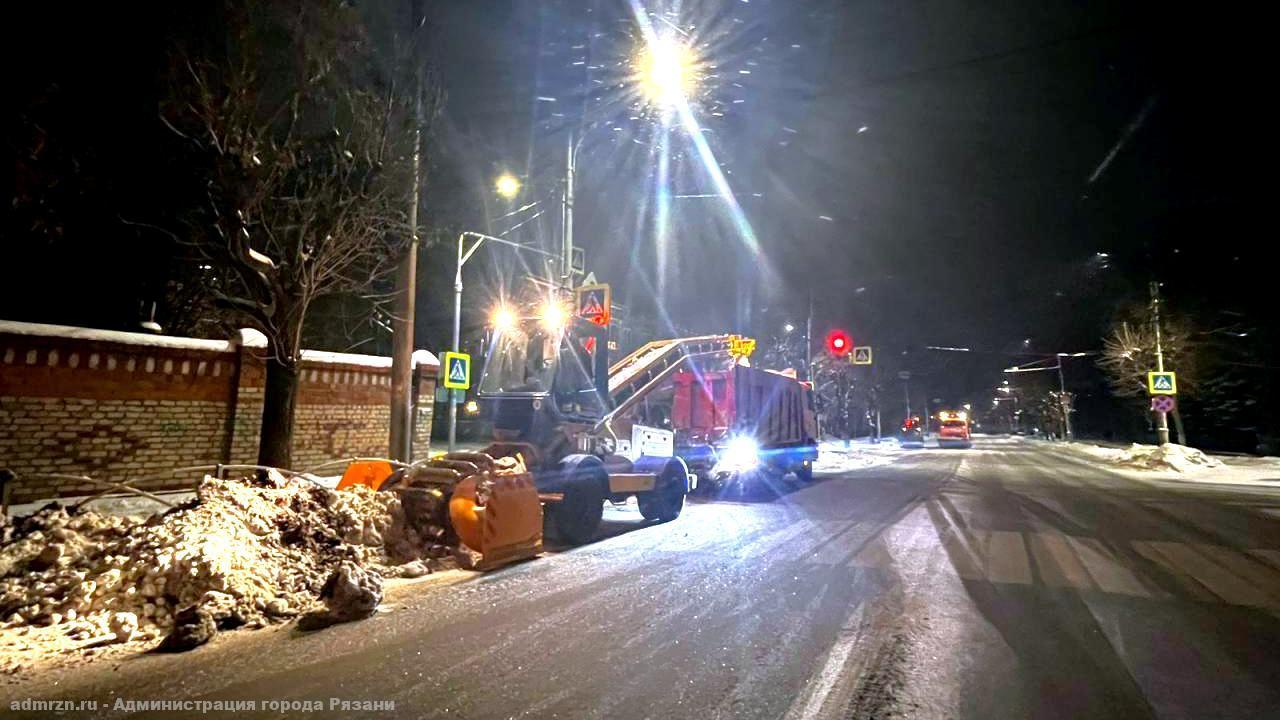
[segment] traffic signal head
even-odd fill
[[[827,334],[826,343],[827,349],[829,353],[836,357],[845,357],[851,352],[853,345],[851,338],[845,331],[838,329],[834,329]]]

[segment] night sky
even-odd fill
[[[1268,277],[1274,256],[1268,212],[1276,140],[1270,128],[1265,23],[1224,4],[1188,12],[1167,3],[763,0],[693,0],[644,3],[656,28],[684,28],[707,64],[691,113],[738,206],[721,197],[713,174],[678,121],[668,128],[624,90],[638,23],[629,0],[460,1],[431,3],[432,55],[449,100],[432,143],[425,218],[437,238],[463,228],[500,232],[542,210],[510,237],[553,247],[559,238],[557,195],[568,131],[581,133],[575,236],[596,276],[613,285],[633,324],[654,332],[740,331],[767,338],[789,320],[801,326],[812,294],[816,333],[842,326],[886,361],[933,374],[934,392],[956,401],[990,391],[1015,351],[1093,350],[1114,310],[1159,277],[1171,304],[1208,316],[1243,312],[1268,363],[1275,364]],[[153,139],[158,66],[172,32],[200,33],[199,13],[145,4],[109,10],[45,3],[10,12],[8,44],[20,100],[9,114],[10,149],[21,112],[33,109],[93,166],[100,186],[75,188],[76,202],[106,205],[97,216],[143,216],[166,192],[141,168],[165,162]],[[8,233],[9,279],[2,297],[5,317],[134,328],[147,283],[104,280],[101,266],[123,256],[145,269],[154,239],[115,220],[46,244]],[[442,348],[448,333],[452,250],[445,241],[425,255],[419,345]],[[509,289],[517,263],[511,254],[488,250],[468,272],[468,328],[478,328],[490,303]],[[521,175],[532,210],[502,219],[513,208],[492,193],[492,179],[504,169]],[[983,353],[938,358],[921,348],[930,345],[970,347]],[[661,194],[670,193],[665,225],[660,219]],[[50,277],[73,293],[48,293]],[[658,158],[669,160],[664,184]]]
[[[811,290],[816,300],[815,333],[838,325],[887,352],[934,344],[1005,352],[1024,348],[1048,352],[1097,349],[1100,330],[1120,302],[1144,294],[1147,281],[1159,275],[1172,299],[1246,309],[1261,293],[1253,279],[1267,252],[1258,228],[1266,137],[1257,111],[1262,49],[1250,40],[1249,19],[1224,12],[1181,14],[1166,5],[1062,2],[686,2],[666,16],[693,31],[716,67],[693,106],[760,247],[751,254],[727,204],[718,199],[673,199],[664,273],[657,260],[651,118],[633,119],[633,108],[583,92],[618,56],[631,10],[623,3],[455,3],[441,13],[451,155],[469,169],[478,194],[501,167],[526,175],[536,192],[548,192],[561,169],[565,127],[604,121],[624,128],[591,135],[580,160],[577,235],[600,279],[610,281],[637,316],[667,317],[680,330],[734,329],[766,336],[787,320],[802,322]],[[672,133],[672,194],[714,193],[713,183],[678,130]],[[994,379],[1010,356],[937,359],[966,377],[937,390],[958,393]],[[521,229],[524,238],[555,242],[555,216]]]

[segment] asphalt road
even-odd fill
[[[822,478],[807,487],[730,502],[695,502],[674,524],[647,526],[630,510],[610,510],[603,540],[453,585],[424,586],[376,618],[307,635],[285,630],[243,634],[181,657],[153,656],[94,666],[4,691],[5,700],[22,697],[96,699],[108,705],[93,717],[111,716],[112,698],[366,699],[395,701],[395,711],[366,713],[369,717],[468,718],[1031,718],[1280,718],[1280,495],[1247,488],[1130,480],[1036,443],[986,439],[970,450],[922,450],[891,465]]]

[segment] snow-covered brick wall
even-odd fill
[[[222,463],[252,463],[256,458],[265,374],[260,348],[256,343],[206,341],[0,322],[0,466],[13,470],[19,477],[10,494],[15,504],[54,496],[86,494],[98,487],[85,481],[48,475],[83,475],[117,481],[143,477],[135,486],[148,489],[188,488],[202,473],[169,473],[174,468]],[[389,435],[390,359],[373,356],[307,352],[302,362],[293,459],[298,469],[349,456],[385,456]],[[419,394],[414,437],[414,456],[427,455],[437,366],[434,356],[421,352],[415,355]]]

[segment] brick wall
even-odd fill
[[[97,487],[79,480],[41,478],[46,474],[88,475],[112,480],[148,476],[138,487],[161,489],[191,486],[199,473],[168,474],[175,467],[224,463],[252,463],[256,458],[265,372],[261,357],[266,345],[261,335],[248,330],[232,341],[215,341],[0,322],[0,467],[11,468],[19,477],[10,497],[15,504],[57,495],[83,494]],[[390,358],[305,351],[303,356],[293,451],[295,467],[304,468],[349,456],[384,456],[387,452],[390,391]],[[415,375],[419,391],[413,447],[416,457],[428,453],[432,402],[438,363],[428,352],[415,352]]]

